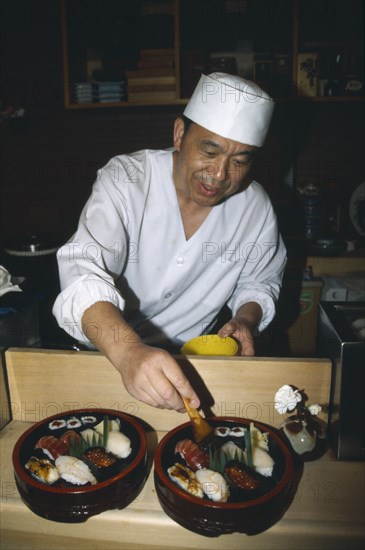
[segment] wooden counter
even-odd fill
[[[64,524],[45,520],[32,513],[21,501],[14,482],[11,458],[12,449],[19,436],[33,423],[53,414],[78,408],[101,407],[116,409],[133,414],[147,422],[151,427],[148,437],[151,456],[156,445],[166,431],[187,420],[186,415],[155,409],[136,401],[124,390],[117,372],[103,356],[95,352],[67,352],[13,349],[6,352],[6,365],[9,384],[12,419],[0,432],[1,496],[1,525],[0,542],[1,550],[65,549],[69,550],[160,549],[255,549],[270,550],[290,548],[301,549],[325,549],[362,548],[364,540],[364,463],[336,461],[330,451],[318,461],[305,463],[298,489],[291,505],[282,519],[267,531],[251,537],[241,534],[226,535],[216,538],[209,538],[195,534],[179,526],[163,512],[155,493],[152,470],[144,488],[135,501],[126,509],[105,512],[80,524]],[[311,402],[328,403],[331,369],[329,361],[312,359],[226,358],[192,357],[182,363],[196,385],[201,396],[215,414],[244,416],[278,426],[282,420],[274,408],[273,398],[276,390],[286,382],[306,389]],[[2,402],[2,410],[6,411],[6,405]]]

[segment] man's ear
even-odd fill
[[[174,129],[173,140],[174,148],[178,151],[180,150],[181,144],[184,134],[185,131],[185,127],[183,119],[179,117],[175,121],[174,125]]]

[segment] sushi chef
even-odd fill
[[[202,76],[182,116],[176,119],[173,132],[173,150],[145,150],[112,158],[98,173],[91,195],[82,212],[76,233],[58,252],[61,292],[55,303],[53,311],[59,325],[75,338],[102,351],[119,372],[127,391],[137,399],[152,406],[184,411],[181,396],[191,398],[192,407],[199,407],[199,399],[180,367],[168,350],[171,345],[179,347],[190,338],[212,331],[222,306],[228,305],[233,317],[218,329],[221,336],[232,336],[239,342],[242,356],[254,356],[254,332],[261,333],[273,318],[286,260],[286,254],[272,206],[264,188],[250,177],[252,165],[266,137],[274,106],[272,99],[253,83],[232,75],[215,73]]]

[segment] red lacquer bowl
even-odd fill
[[[186,438],[193,439],[192,431],[190,422],[180,425],[165,435],[159,444],[155,456],[155,485],[160,504],[168,516],[187,529],[205,536],[217,536],[237,532],[256,534],[270,527],[282,517],[289,505],[291,499],[290,490],[293,478],[293,465],[292,454],[279,431],[267,425],[254,421],[254,425],[262,432],[268,433],[269,445],[269,452],[275,462],[272,477],[252,499],[249,491],[241,501],[223,503],[215,502],[206,498],[202,499],[191,495],[176,484],[168,476],[167,469],[177,461],[184,462],[174,452],[175,446],[178,441]],[[247,419],[228,417],[215,417],[208,420],[213,427],[224,426],[232,428],[236,426],[249,427],[251,421]]]
[[[13,462],[15,481],[22,500],[33,512],[42,517],[53,521],[74,523],[86,521],[89,517],[111,509],[122,509],[129,505],[138,495],[143,487],[148,475],[147,442],[145,431],[140,421],[132,416],[115,410],[103,409],[87,409],[58,414],[47,418],[28,429],[18,440],[13,451]],[[130,439],[132,451],[128,458],[118,460],[110,475],[93,485],[75,485],[59,480],[53,485],[48,485],[34,478],[25,467],[29,458],[35,454],[34,447],[39,438],[45,435],[61,435],[62,429],[50,430],[49,425],[52,421],[73,417],[80,418],[86,416],[93,416],[97,419],[95,424],[103,420],[105,414],[111,420],[115,419],[120,421],[120,431]],[[77,431],[92,427],[91,423],[74,429]]]

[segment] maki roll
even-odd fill
[[[72,429],[80,427],[82,424],[81,420],[76,417],[70,417],[67,421],[66,425],[68,429]]]
[[[63,419],[56,419],[49,423],[49,429],[52,430],[57,430],[65,427],[66,425],[66,421]]]

